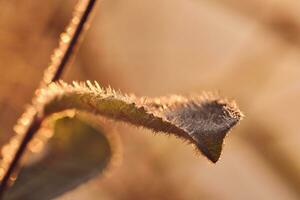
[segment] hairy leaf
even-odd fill
[[[47,88],[41,90],[38,101],[40,104],[39,113],[43,116],[69,109],[91,112],[97,115],[102,115],[117,120],[125,121],[134,125],[149,128],[156,132],[171,133],[193,144],[208,158],[213,162],[218,161],[221,153],[223,140],[226,134],[232,127],[238,123],[242,116],[235,103],[209,94],[197,95],[187,97],[176,95],[166,97],[154,98],[143,97],[139,98],[133,95],[123,95],[119,92],[117,92],[110,88],[106,89],[101,88],[96,82],[93,84],[88,81],[85,83],[80,83],[74,82],[72,86],[63,82],[50,84]]]

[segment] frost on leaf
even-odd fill
[[[88,81],[84,83],[80,83],[74,82],[72,86],[63,82],[49,84],[48,88],[42,89],[39,99],[40,105],[40,113],[45,116],[68,109],[75,109],[81,111],[85,111],[117,120],[125,121],[134,125],[148,128],[156,132],[161,132],[175,135],[195,145],[200,152],[213,162],[218,161],[221,153],[223,140],[226,134],[233,126],[237,124],[242,117],[242,115],[235,103],[215,96],[206,94],[186,97],[177,95],[156,98],[138,97],[131,95],[124,95],[110,88],[104,89],[99,86],[96,82],[93,84]]]

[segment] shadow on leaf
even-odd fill
[[[109,142],[101,130],[88,124],[77,117],[71,118],[67,116],[56,121],[53,136],[49,141],[43,151],[39,153],[39,158],[23,167],[19,174],[18,178],[12,187],[7,190],[5,197],[5,199],[28,199],[32,200],[39,199],[51,199],[56,197],[92,178],[104,170],[109,163],[112,153]]]

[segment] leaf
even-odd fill
[[[161,132],[173,134],[184,140],[193,144],[209,159],[213,162],[217,162],[221,154],[223,139],[230,129],[239,122],[243,115],[239,110],[234,102],[229,101],[210,94],[206,94],[187,97],[176,95],[166,97],[154,98],[143,97],[139,98],[133,95],[124,95],[110,88],[106,89],[101,88],[95,81],[94,86],[91,82],[81,83],[74,82],[72,86],[61,81],[58,83],[51,83],[48,87],[41,90],[38,102],[40,103],[39,110],[40,115],[46,116],[69,109],[75,109],[81,111],[85,111],[130,123],[134,125],[151,129],[156,132]]]
[[[104,170],[112,157],[112,150],[110,144],[102,130],[93,126],[82,120],[83,119],[76,116],[73,118],[65,117],[56,121],[54,128],[54,135],[48,142],[46,148],[37,154],[30,154],[36,156],[32,160],[37,157],[36,161],[32,161],[22,168],[13,186],[9,188],[5,194],[5,199],[11,200],[16,199],[26,199],[31,200],[48,199],[52,199],[70,190],[93,177]]]

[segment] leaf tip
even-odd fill
[[[244,115],[242,113],[236,106],[235,102],[230,102],[226,100],[222,100],[218,100],[208,101],[202,104],[200,109],[198,111],[197,118],[198,118],[195,122],[194,130],[190,131],[191,132],[191,136],[198,150],[203,154],[211,161],[215,163],[219,160],[222,150],[223,142],[225,137],[230,130],[232,128],[242,119]],[[199,122],[201,121],[201,123],[196,123]]]

